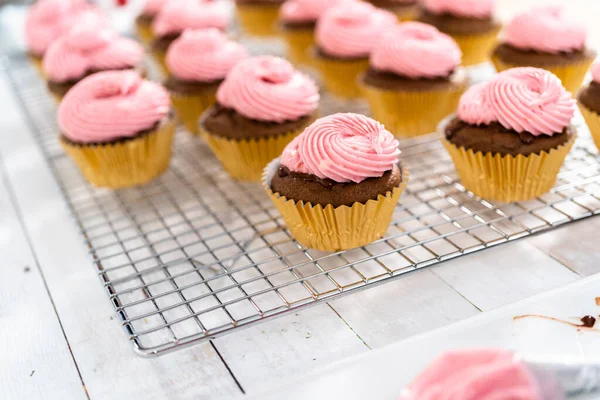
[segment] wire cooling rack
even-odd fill
[[[551,192],[535,200],[508,204],[496,203],[477,198],[460,184],[450,159],[435,134],[401,143],[403,162],[410,168],[411,180],[395,211],[392,223],[384,238],[362,248],[334,253],[327,253],[304,248],[292,238],[260,185],[235,182],[228,177],[202,140],[183,132],[177,133],[171,167],[162,177],[144,186],[116,191],[97,189],[87,184],[57,143],[56,105],[46,92],[44,84],[23,56],[10,57],[8,73],[41,147],[78,225],[93,263],[124,328],[136,351],[143,356],[156,355],[209,339],[250,325],[376,285],[440,262],[522,237],[598,213],[600,209],[600,165],[592,141],[583,128]],[[330,103],[325,111],[336,108]]]

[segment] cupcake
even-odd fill
[[[357,82],[357,78],[359,74],[367,69],[369,64],[369,54],[384,34],[397,24],[397,19],[395,15],[387,11],[376,8],[368,3],[357,1],[337,5],[326,10],[318,22],[316,28],[316,45],[313,51],[314,60],[321,73],[325,87],[332,93],[343,98],[356,98],[362,96]]]
[[[50,45],[43,59],[43,70],[49,90],[59,101],[78,82],[87,76],[100,71],[134,69],[143,74],[143,61],[144,51],[142,46],[134,40],[120,36],[115,32],[108,29],[97,29],[78,25],[68,33],[60,37]]]
[[[575,111],[575,102],[556,76],[545,70],[529,67],[520,67],[499,73],[489,82],[473,86],[462,96],[458,109],[458,116],[442,126],[445,137],[443,141],[453,160],[463,185],[478,196],[491,200],[504,201],[520,201],[532,199],[550,190],[554,184],[561,166],[575,139],[576,131],[570,123]]]
[[[233,41],[228,40],[225,34],[215,28],[200,30],[187,30],[177,39],[172,43],[167,52],[166,62],[169,72],[169,78],[165,81],[165,86],[170,94],[172,102],[178,116],[188,130],[194,134],[198,134],[198,120],[201,114],[209,107],[215,103],[217,89],[231,68],[240,61],[248,57],[248,51],[241,45]]]
[[[318,87],[310,78],[294,69],[290,63],[283,59],[271,56],[257,56],[241,61],[233,67],[217,91],[217,103],[205,112],[200,121],[200,129],[212,150],[232,177],[243,180],[259,181],[265,164],[280,155],[285,146],[315,120],[319,101]]]
[[[94,185],[116,189],[145,183],[163,173],[169,165],[174,128],[168,93],[158,84],[145,80],[135,71],[109,71],[97,73],[85,78],[74,86],[65,96],[59,107],[58,120],[61,131],[60,143],[79,168],[86,179]]]
[[[152,26],[152,31],[154,39],[151,45],[152,53],[161,68],[163,73],[167,74],[167,69],[165,61],[167,50],[170,45],[184,30],[189,29],[215,28],[225,31],[230,20],[230,14],[226,3],[212,0],[173,0],[166,3],[161,9],[154,19]]]
[[[379,8],[385,9],[396,14],[396,15],[400,21],[404,21],[415,20],[418,16],[418,0],[366,0],[375,6]]]
[[[493,15],[495,0],[423,0],[419,17],[419,21],[433,25],[441,31],[453,37],[460,47],[463,54],[462,64],[466,66],[478,64],[488,61],[491,52],[496,42],[496,37],[501,28],[499,23],[494,19]]]
[[[325,10],[341,2],[350,0],[288,0],[281,6],[279,14],[279,27],[288,45],[290,59],[295,63],[300,64],[311,64],[312,59],[308,53],[308,50],[315,45],[314,34],[317,19],[322,15]]]
[[[418,22],[406,22],[395,27],[380,40],[371,53],[369,69],[359,77],[359,83],[370,106],[373,117],[385,125],[388,130],[400,137],[409,137],[434,132],[439,122],[456,109],[460,97],[467,88],[468,81],[466,73],[458,67],[461,59],[460,49],[451,37],[438,31],[435,27]]]
[[[277,32],[275,25],[278,15],[280,6],[284,3],[285,0],[236,0],[236,11],[240,25],[247,34],[255,36],[274,36]]]
[[[547,6],[533,9],[514,18],[505,29],[503,41],[493,51],[492,60],[498,71],[502,71],[510,68],[528,66],[546,69],[559,77],[566,89],[573,93],[578,90],[589,68],[596,56],[595,52],[586,47],[586,29],[581,25],[565,16],[564,10],[558,7],[551,7]]]
[[[263,177],[263,184],[294,238],[304,246],[325,251],[336,251],[363,246],[383,236],[389,226],[395,206],[406,185],[408,173],[399,163],[398,143],[382,124],[363,115],[348,113],[340,113],[321,118],[309,127],[285,148],[280,158],[274,160],[266,167]]]
[[[600,63],[597,63],[592,66],[592,75],[593,81],[587,86],[580,91],[577,97],[579,108],[588,126],[595,143],[600,150]]]
[[[99,9],[82,0],[39,0],[31,6],[27,14],[25,25],[25,39],[27,44],[29,56],[33,63],[40,72],[42,72],[42,60],[45,53],[51,43],[77,25],[89,26],[97,29],[106,26],[106,18]]]
[[[135,23],[136,30],[138,35],[142,41],[146,44],[150,44],[154,38],[152,30],[152,25],[155,17],[167,1],[168,0],[147,0],[145,4],[141,14],[136,18]]]

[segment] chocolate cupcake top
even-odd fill
[[[585,87],[580,91],[578,95],[578,99],[579,103],[591,110],[599,114],[600,114],[600,63],[596,63],[591,66],[592,81],[589,85]]]
[[[284,23],[297,24],[315,23],[320,16],[329,8],[343,2],[353,1],[351,0],[287,0],[280,8],[279,17]]]
[[[201,30],[187,30],[169,46],[166,57],[166,64],[171,75],[178,80],[193,82],[210,82],[222,80],[236,63],[248,57],[248,52],[245,47],[236,42],[227,39],[226,35],[215,27]]]
[[[314,113],[318,106],[320,97],[317,86],[312,79],[297,70],[287,61],[281,58],[272,56],[256,56],[241,61],[233,67],[219,88],[217,94],[217,101],[221,106],[232,109],[246,118],[262,121],[269,121],[279,123],[286,121],[292,121]]]
[[[495,6],[495,0],[423,0],[422,5],[428,12],[439,15],[448,14],[459,17],[468,18],[487,19],[492,17]]]
[[[43,59],[43,70],[48,80],[52,82],[61,83],[80,79],[93,71],[118,70],[138,67],[142,64],[144,51],[142,46],[134,40],[120,36],[111,30],[79,25],[50,45]]]
[[[59,106],[58,119],[62,134],[68,139],[76,143],[100,143],[113,141],[119,139],[133,137],[142,132],[153,128],[170,113],[170,102],[168,94],[164,88],[158,84],[141,78],[137,72],[131,71],[108,71],[94,74],[77,83],[66,95]]]
[[[572,52],[584,49],[587,36],[586,29],[580,24],[573,20],[569,19],[561,7],[555,7],[545,6],[532,9],[515,17],[507,26],[504,33],[504,42],[509,45],[522,50],[530,50],[538,52],[556,54],[563,52]]]
[[[393,27],[397,22],[397,17],[391,12],[379,9],[368,3],[357,1],[337,5],[326,10],[317,22],[315,38],[319,49],[328,55],[343,58],[367,57],[384,33]]]
[[[449,36],[439,31],[433,26],[418,22],[407,22],[394,27],[390,32],[386,33],[372,51],[370,58],[370,65],[377,70],[391,72],[397,75],[414,79],[448,77],[457,67],[460,63],[462,54],[456,42]]]
[[[179,34],[186,29],[217,28],[224,31],[229,23],[231,18],[230,11],[225,2],[210,0],[170,0],[160,10],[154,19],[152,26],[152,30],[155,36],[159,38]]]

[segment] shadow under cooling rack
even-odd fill
[[[508,204],[488,202],[474,196],[461,186],[448,155],[434,135],[401,143],[403,161],[410,170],[411,180],[395,211],[393,220],[385,237],[367,246],[344,252],[326,253],[302,247],[292,238],[260,185],[235,182],[228,177],[202,140],[183,132],[177,134],[171,167],[162,177],[145,186],[115,191],[94,188],[86,182],[57,143],[56,104],[47,94],[43,82],[23,57],[12,57],[7,71],[43,151],[79,227],[93,263],[124,328],[140,355],[156,355],[215,337],[255,323],[379,284],[442,261],[522,237],[598,213],[600,209],[600,174],[596,151],[588,135],[583,131],[569,155],[553,191],[535,200]],[[334,107],[326,104],[323,114]]]

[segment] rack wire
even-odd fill
[[[11,56],[7,72],[44,154],[80,230],[94,266],[135,351],[144,356],[157,355],[210,339],[257,323],[383,283],[440,262],[556,227],[600,212],[600,169],[595,148],[584,127],[552,190],[538,199],[510,204],[490,202],[476,197],[460,184],[450,159],[435,134],[401,143],[403,162],[410,168],[411,180],[395,210],[393,220],[384,238],[361,248],[333,253],[327,253],[305,248],[292,238],[260,184],[237,183],[228,177],[203,141],[184,132],[177,132],[171,166],[163,176],[144,186],[115,191],[95,188],[87,183],[57,143],[56,108],[43,83],[24,56]],[[330,102],[325,112],[335,108]]]

